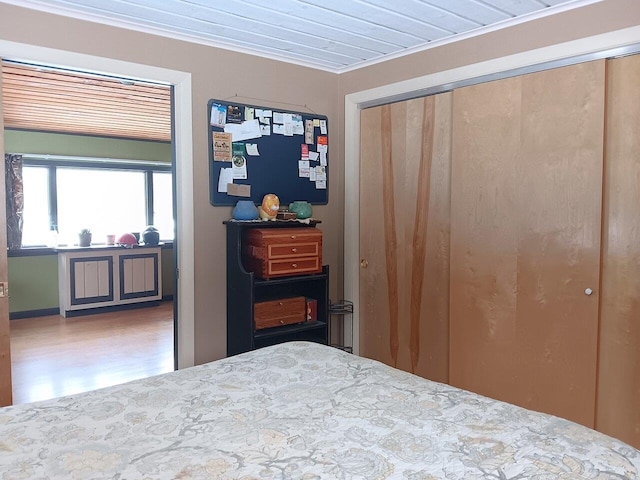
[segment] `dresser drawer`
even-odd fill
[[[256,330],[292,324],[301,323],[306,321],[306,302],[305,297],[291,297],[254,303],[254,324]]]
[[[244,239],[245,244],[249,244],[257,246],[278,245],[296,243],[321,242],[322,238],[322,233],[319,229],[311,227],[304,227],[300,228],[265,228],[263,229],[257,228],[246,231]]]
[[[267,250],[268,259],[273,259],[295,257],[305,257],[307,256],[320,257],[320,248],[321,244],[318,240],[313,242],[305,243],[298,243],[278,245],[268,245]]]

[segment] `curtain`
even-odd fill
[[[5,172],[6,194],[6,207],[7,245],[9,250],[20,250],[22,243],[23,213],[24,208],[23,185],[22,169],[23,165],[22,156],[15,154],[5,154]]]

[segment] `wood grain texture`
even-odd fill
[[[362,258],[368,262],[368,267],[361,269],[360,289],[361,317],[361,351],[364,355],[438,381],[448,381],[448,291],[451,95],[447,94],[413,100],[362,111],[360,252]],[[393,342],[396,335],[398,344],[396,355]],[[394,216],[392,222],[387,220],[392,211]],[[386,155],[387,166],[382,166]],[[390,245],[395,253],[390,254]],[[393,320],[396,311],[398,320]]]
[[[13,390],[15,404],[43,400],[83,392],[172,371],[174,354],[173,347],[173,302],[163,302],[157,306],[67,318],[56,315],[10,321],[13,356],[14,385]]]
[[[12,405],[11,351],[10,346],[9,313],[8,297],[0,298],[0,406]],[[0,282],[8,282],[7,250],[6,225],[6,214],[5,183],[3,180],[0,184],[0,228]],[[0,135],[0,151],[3,159],[0,166],[0,178],[5,178],[4,145],[4,135]],[[0,132],[4,131],[2,102],[0,97]],[[2,75],[0,75],[0,92],[2,92]]]
[[[383,218],[385,223],[384,236],[384,245],[388,291],[387,290],[390,329],[389,332],[389,348],[393,366],[397,366],[399,343],[399,310],[398,305],[399,301],[398,294],[398,246],[396,228],[395,193],[393,164],[392,153],[393,145],[391,123],[391,107],[387,105],[382,107],[382,120],[381,139],[382,149],[381,153],[382,167],[382,176]]]
[[[607,61],[607,92],[605,174],[605,191],[603,223],[600,354],[596,422],[597,429],[640,448],[640,87],[640,55],[636,55]]]
[[[604,60],[508,79],[458,90],[454,94],[454,123],[452,199],[451,380],[453,384],[532,409],[548,412],[592,427],[594,423],[596,366],[598,331],[598,298],[600,247],[604,118]],[[585,288],[592,288],[597,295],[585,296]]]
[[[424,282],[427,232],[428,228],[429,197],[432,158],[433,154],[433,142],[435,123],[435,98],[431,96],[424,99],[422,118],[420,159],[418,170],[418,184],[412,240],[413,260],[411,267],[410,301],[409,305],[410,315],[410,324],[409,347],[411,362],[411,372],[415,371],[420,355],[420,316],[422,308],[422,293]]]

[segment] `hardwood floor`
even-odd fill
[[[174,367],[173,334],[173,302],[163,302],[159,306],[67,318],[59,316],[48,316],[10,321],[13,392],[13,403],[18,404],[47,399],[91,390],[172,371]]]

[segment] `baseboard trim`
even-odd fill
[[[158,306],[161,302],[159,299],[154,301],[143,302],[128,304],[118,305],[99,307],[77,310],[66,311],[66,318],[102,313],[143,308]]]
[[[105,313],[111,311],[117,311],[157,306],[162,302],[169,301],[173,301],[175,295],[169,294],[171,295],[164,295],[161,300],[128,304],[100,307],[78,310],[66,311],[66,317],[73,317],[98,313]],[[46,309],[30,310],[26,311],[12,312],[9,313],[9,319],[14,320],[44,316],[56,315],[60,314],[59,308],[48,308]]]
[[[59,313],[59,308],[46,308],[48,309],[28,310],[29,311],[11,312],[9,314],[9,319],[12,320],[27,318],[37,317],[41,316],[58,315]]]

